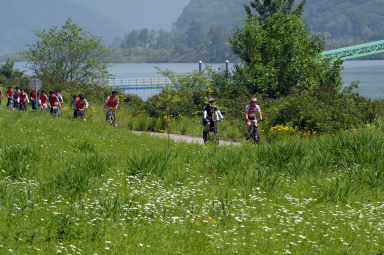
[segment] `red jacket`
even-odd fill
[[[24,93],[20,93],[19,95],[20,99],[20,102],[24,102],[23,103],[27,102],[27,95],[24,91]]]
[[[41,104],[46,104],[47,102],[47,98],[46,94],[42,94],[41,96],[40,94],[40,98]]]
[[[13,90],[13,97],[14,101],[17,101],[19,97],[19,93],[21,93],[15,90],[14,92]]]
[[[115,99],[112,95],[108,97],[106,101],[106,106],[109,107],[115,107],[119,104],[119,100],[118,96],[115,97]]]
[[[81,100],[77,101],[76,106],[76,110],[79,110],[85,108],[85,107],[87,104],[87,100],[84,99],[82,103]]]
[[[36,94],[35,90],[32,90],[30,94],[31,98],[31,100],[36,100]],[[37,93],[37,97],[39,97],[39,93]]]
[[[49,98],[49,102],[51,106],[57,106],[59,102],[57,97],[54,93],[53,95],[50,95]]]
[[[11,97],[12,97],[14,90],[12,89],[8,89],[7,94],[6,92],[6,97],[10,98]]]

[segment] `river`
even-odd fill
[[[342,71],[342,75],[345,82],[344,85],[349,85],[351,82],[359,80],[360,81],[359,88],[355,91],[363,95],[373,99],[384,98],[384,60],[356,60],[352,61],[346,61],[344,64],[344,70]],[[161,63],[157,64],[145,63],[126,63],[122,64],[112,64],[110,67],[110,72],[114,75],[116,79],[152,78],[162,77],[154,67],[156,66],[163,70],[168,69],[178,73],[184,73],[191,72],[199,68],[198,63]],[[131,90],[128,92],[137,94],[144,99],[145,99],[154,94],[159,92],[159,90]],[[22,62],[16,62],[15,67],[26,71],[26,63]],[[224,68],[225,64],[208,64],[215,69]],[[232,63],[229,67],[233,67]]]

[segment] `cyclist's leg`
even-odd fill
[[[106,122],[107,124],[109,120],[110,108],[108,107],[106,107]]]
[[[217,126],[217,122],[213,121],[212,120],[211,126],[212,130],[214,133],[216,141],[216,142],[219,146],[219,139],[220,141],[219,134]]]
[[[251,121],[249,120],[247,121],[246,122],[246,138],[248,141],[250,133]]]
[[[204,144],[207,140],[207,135],[210,129],[210,122],[208,121],[204,121],[203,123],[204,125],[203,132],[203,136]]]
[[[84,121],[86,118],[86,110],[85,109],[78,112],[80,112],[80,116]]]

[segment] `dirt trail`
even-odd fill
[[[204,144],[203,141],[202,137],[196,137],[183,135],[173,134],[167,134],[150,132],[132,131],[132,133],[137,134],[150,134],[150,135],[166,139],[168,139],[168,137],[172,140],[176,141],[181,142],[191,143]],[[225,146],[232,145],[238,146],[242,143],[226,141],[220,140],[219,146],[227,145]]]

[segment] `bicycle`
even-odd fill
[[[117,124],[115,122],[115,116],[116,115],[112,114],[116,112],[116,109],[112,108],[111,107],[108,111],[107,109],[106,116],[106,123],[111,125],[113,126],[117,126]]]
[[[80,117],[81,118],[85,121],[85,114],[86,108],[82,108],[84,109],[76,109],[75,111],[74,118]]]
[[[14,100],[10,99],[12,100],[9,100],[7,108],[8,108],[8,110],[14,109]]]
[[[52,114],[57,117],[59,117],[60,111],[59,107],[57,106],[52,106],[51,110],[51,114]]]
[[[210,123],[210,128],[208,132],[203,131],[206,133],[203,137],[204,143],[205,145],[207,142],[208,141],[216,141],[216,144],[219,145],[219,139],[220,141],[219,133],[217,127],[217,120],[210,119],[208,120]]]
[[[253,119],[252,121],[251,119],[250,134],[250,139],[253,139],[254,144],[258,144],[260,141],[260,136],[258,127],[258,123],[257,119]]]

